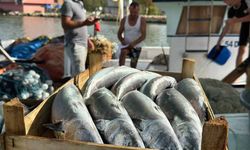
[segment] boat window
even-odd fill
[[[212,6],[214,7],[208,6],[190,6],[189,9],[189,15],[187,15],[188,6],[184,6],[183,11],[182,9],[181,19],[178,26],[177,33],[175,34],[197,35],[204,35],[215,34],[219,34],[223,25],[224,15],[225,17],[226,11],[226,6]],[[239,33],[239,26],[235,26],[231,31],[230,33]]]

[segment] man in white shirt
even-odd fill
[[[120,25],[118,32],[118,38],[122,45],[121,52],[119,58],[119,64],[120,66],[125,64],[126,57],[128,54],[131,59],[130,67],[136,68],[138,59],[141,51],[141,42],[145,39],[146,35],[146,22],[145,18],[144,18],[139,15],[140,7],[138,3],[136,2],[132,2],[129,7],[130,14],[122,19]]]

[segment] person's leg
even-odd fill
[[[236,60],[236,67],[240,65],[243,61],[244,55],[246,53],[247,49],[248,46],[244,45],[240,46],[239,47],[238,54]]]
[[[72,51],[71,48],[72,50],[72,45],[68,44],[70,45],[64,46],[64,73],[63,78],[70,78],[72,74],[71,73],[71,67],[70,52]]]
[[[73,55],[72,62],[72,75],[74,76],[84,71],[85,71],[85,67],[87,56],[87,51],[86,47],[82,45],[74,44],[73,52],[72,55]]]
[[[141,52],[141,48],[136,48],[132,50],[132,53],[134,53],[132,58],[131,56],[130,66],[133,68],[136,68],[137,66],[138,60]]]
[[[128,49],[121,49],[121,51],[119,59],[119,66],[125,65],[126,57],[128,53]]]
[[[242,63],[243,62],[244,54],[246,53],[247,49],[249,34],[249,23],[242,23],[241,26],[240,34],[239,39],[239,45],[238,54],[236,60],[236,67]]]

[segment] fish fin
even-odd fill
[[[54,131],[55,137],[59,139],[65,139],[65,132],[63,124],[63,121],[58,121],[60,122],[53,123],[43,124],[43,126],[53,131]]]
[[[98,129],[98,130],[102,131],[106,131],[104,130],[109,126],[110,120],[100,119],[99,119],[95,121],[96,126]]]
[[[60,122],[52,123],[43,124],[43,126],[51,130],[58,132],[64,132],[63,125],[63,121],[58,121]]]
[[[140,132],[144,130],[142,129],[141,126],[142,119],[134,119],[136,118],[132,119],[133,122],[139,133]]]

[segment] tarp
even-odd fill
[[[61,80],[63,75],[64,69],[64,44],[62,43],[50,43],[39,49],[37,53],[35,55],[32,60],[37,61],[44,61],[44,63],[38,64],[37,65],[45,70],[46,70],[50,77],[53,81],[57,81]]]
[[[38,49],[45,45],[45,44],[49,42],[49,38],[45,36],[41,36],[31,41],[26,43],[22,43],[14,45],[7,49],[9,54],[10,54],[10,56],[21,59],[31,59],[35,52],[36,53]]]

